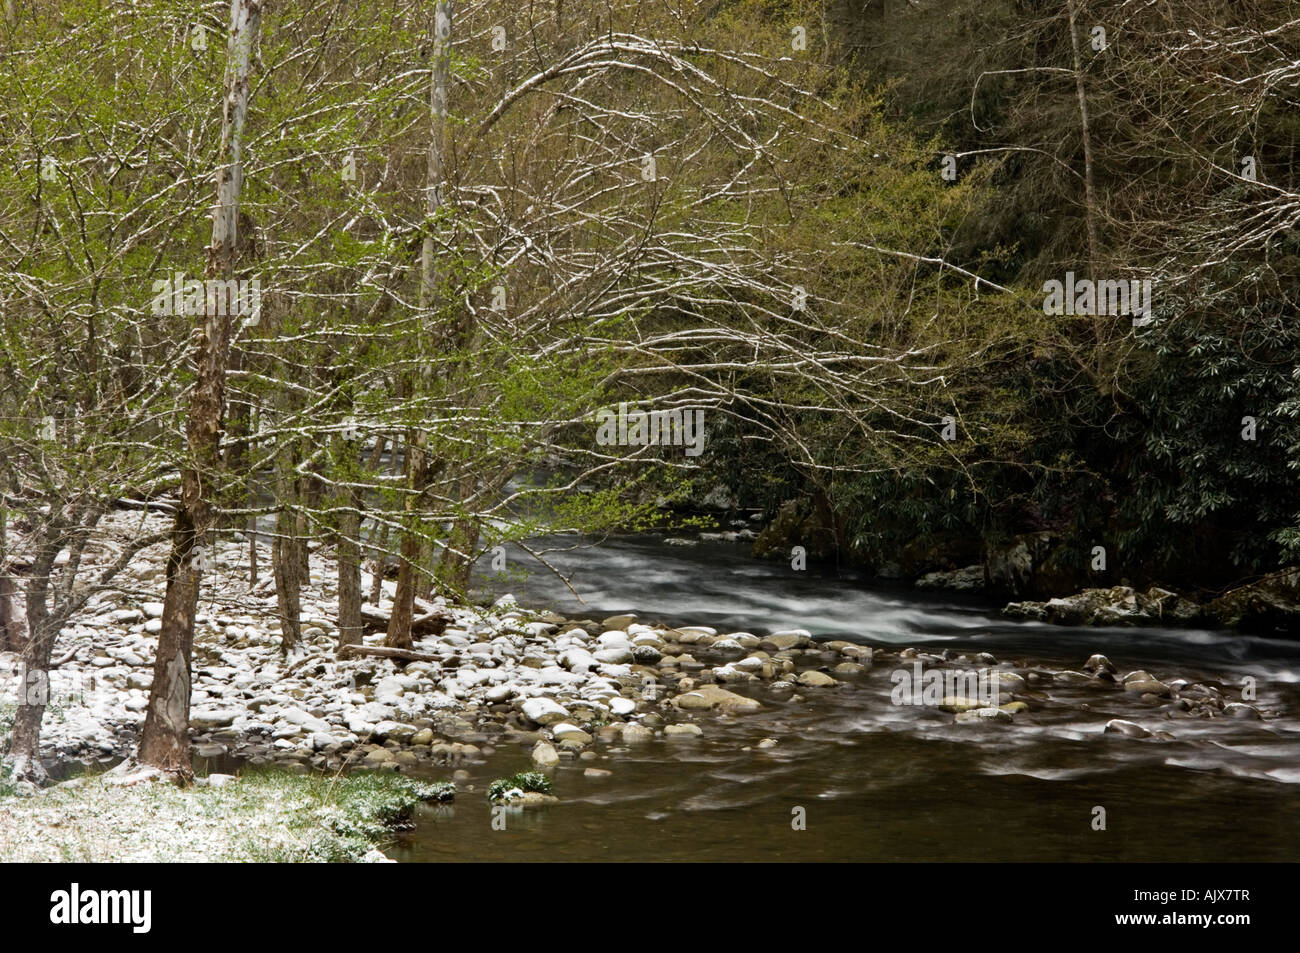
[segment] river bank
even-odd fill
[[[220,774],[203,777],[192,787],[153,783],[124,784],[114,772],[68,779],[28,798],[0,798],[0,860],[7,862],[164,862],[291,862],[314,861],[385,862],[381,847],[390,845],[394,830],[404,826],[418,804],[447,798],[445,788],[404,778],[358,774],[346,777],[300,776],[264,770],[235,777]]]

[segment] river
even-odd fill
[[[1248,675],[1256,680],[1259,708],[1279,714],[1263,721],[1169,717],[1119,690],[1098,696],[1095,686],[1052,686],[1053,704],[1006,725],[955,725],[944,712],[890,704],[890,665],[877,665],[839,689],[802,692],[802,701],[758,687],[738,689],[763,701],[763,712],[740,716],[701,715],[702,736],[622,748],[597,745],[597,760],[560,762],[553,777],[560,803],[505,815],[505,830],[496,830],[484,792],[491,779],[531,767],[527,749],[501,747],[483,764],[471,765],[454,806],[424,809],[391,856],[404,861],[767,860],[888,861],[1296,861],[1300,853],[1300,643],[1203,630],[1070,628],[1003,620],[983,601],[892,587],[829,567],[796,572],[784,563],[754,560],[744,542],[707,541],[675,546],[656,535],[588,541],[566,536],[536,540],[578,593],[515,549],[509,553],[508,579],[491,572],[487,558],[477,566],[476,584],[513,593],[520,603],[593,620],[630,610],[644,621],[763,633],[799,626],[822,638],[968,653],[989,652],[1024,669],[1078,669],[1094,651],[1107,655],[1121,672],[1143,667],[1159,677],[1211,682],[1235,693]],[[1112,716],[1173,732],[1176,741],[1133,739],[1100,733]],[[590,767],[610,771],[609,776],[587,777]]]

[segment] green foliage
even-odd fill
[[[523,792],[534,792],[550,795],[554,793],[554,786],[550,779],[544,774],[534,771],[518,773],[507,778],[496,779],[488,786],[487,797],[488,801],[500,801],[512,790],[517,789]]]
[[[1293,319],[1297,302],[1278,299],[1274,305],[1227,321],[1211,314],[1157,326],[1145,337],[1150,363],[1132,393],[1144,413],[1119,433],[1141,448],[1131,454],[1125,473],[1130,485],[1118,508],[1127,530],[1120,540],[1127,549],[1143,553],[1162,569],[1192,563],[1213,572],[1260,573],[1300,558],[1297,536],[1300,526],[1300,419],[1297,415],[1296,381],[1300,360],[1300,331]],[[1248,416],[1256,421],[1254,439],[1243,439]]]
[[[455,794],[455,785],[449,782],[425,782],[399,775],[360,772],[337,778],[286,775],[271,771],[251,774],[237,782],[250,787],[252,797],[279,797],[305,799],[307,808],[302,814],[301,848],[293,851],[276,850],[255,859],[272,861],[354,862],[361,859],[371,848],[387,844],[394,831],[408,824],[412,812],[418,804],[451,801]]]

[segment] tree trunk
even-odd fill
[[[408,495],[405,505],[405,526],[401,537],[399,571],[394,599],[394,605],[385,640],[386,647],[409,648],[413,645],[411,629],[422,547],[422,539],[417,530],[418,493],[425,487],[425,452],[415,444],[422,441],[423,434],[412,432],[408,435],[407,453]]]
[[[309,509],[319,510],[321,499],[320,484],[313,474],[300,477],[298,483],[298,497],[300,505],[296,516],[294,538],[296,551],[299,562],[299,579],[304,584],[310,581],[309,540],[310,525],[308,518]]]
[[[431,126],[426,169],[426,231],[422,242],[419,305],[422,320],[427,321],[433,304],[435,242],[431,231],[434,218],[441,207],[444,181],[444,139],[449,95],[449,57],[454,3],[440,0],[435,6],[435,28],[430,89]],[[385,642],[388,647],[409,648],[412,643],[410,628],[417,591],[422,542],[416,526],[420,500],[427,483],[426,437],[421,431],[412,430],[407,433],[407,456],[406,463],[408,496],[405,505],[404,529],[400,546],[400,563],[393,611]]]
[[[338,583],[338,623],[340,652],[347,645],[357,645],[362,642],[363,626],[361,614],[362,597],[360,555],[361,507],[362,501],[360,491],[354,488],[344,488],[340,493],[341,512],[338,522],[337,561]]]
[[[1085,218],[1086,233],[1088,242],[1089,276],[1093,278],[1097,277],[1094,273],[1098,260],[1098,244],[1096,226],[1096,204],[1094,188],[1093,163],[1090,120],[1084,83],[1083,67],[1076,22],[1076,0],[1068,0],[1068,16],[1077,104],[1079,112],[1084,160]]]
[[[13,622],[12,597],[14,588],[11,578],[7,574],[9,570],[7,543],[7,516],[2,504],[0,507],[0,651],[17,651]]]
[[[286,507],[278,513],[276,533],[272,546],[272,563],[282,637],[281,650],[285,655],[294,649],[301,641],[301,564],[296,538],[298,516]]]
[[[191,458],[181,472],[181,499],[173,532],[153,682],[138,753],[138,761],[184,778],[192,774],[188,728],[191,686],[190,666],[194,625],[203,566],[195,557],[202,554],[213,519],[211,496],[221,465],[221,432],[231,321],[226,315],[200,315],[195,322],[195,373],[185,434]],[[262,0],[232,0],[224,101],[220,167],[217,174],[217,198],[206,272],[209,278],[231,279],[234,274],[239,200],[242,182],[241,148],[243,127],[248,105],[250,65],[260,23]]]
[[[11,568],[9,564],[7,521],[7,514],[0,504],[0,651],[21,651],[22,643],[18,621],[15,617],[13,606],[13,597],[18,591],[13,577],[9,575]]]
[[[15,617],[13,607],[13,597],[16,593],[17,589],[12,577],[4,574],[6,570],[4,564],[0,561],[0,651],[20,652],[23,647],[18,621]]]
[[[48,703],[49,665],[57,630],[49,618],[48,598],[51,572],[60,547],[60,534],[54,525],[47,530],[56,542],[43,544],[36,558],[26,589],[26,614],[30,637],[24,655],[19,687],[19,698],[7,760],[13,779],[41,786],[48,781],[48,775],[40,759],[40,738],[43,716]]]
[[[256,515],[249,515],[248,520],[248,525],[247,529],[249,549],[249,586],[250,590],[257,584],[259,572],[257,545],[257,520]]]

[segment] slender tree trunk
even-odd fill
[[[382,588],[383,576],[386,565],[390,535],[390,526],[386,521],[379,531],[378,538],[374,547],[375,555],[372,565],[372,582],[370,596],[370,604],[377,607],[382,597]],[[403,452],[400,464],[398,453],[398,441],[392,440],[390,455],[390,471],[395,475],[401,472],[401,467],[404,466],[405,452]]]
[[[294,534],[295,550],[299,565],[299,577],[301,583],[306,584],[310,581],[309,538],[310,526],[308,518],[309,508],[318,510],[320,503],[319,482],[312,476],[301,476],[298,481],[298,497],[300,505],[295,520]]]
[[[259,570],[257,546],[257,520],[256,515],[250,515],[248,519],[249,563],[249,584],[250,590],[258,581]]]
[[[360,507],[362,502],[360,491],[354,488],[346,488],[340,493],[342,509],[339,520],[339,537],[337,546],[338,582],[338,614],[339,648],[349,645],[361,644],[362,640],[360,546],[359,541],[361,525]]]
[[[400,564],[393,609],[385,641],[388,647],[408,648],[412,645],[411,624],[421,562],[422,539],[416,528],[421,499],[427,483],[427,438],[422,431],[413,429],[407,433],[406,469],[408,494],[404,507],[404,527],[400,547]],[[435,29],[430,90],[431,126],[427,156],[426,183],[426,228],[431,229],[435,215],[441,207],[444,182],[444,141],[449,94],[449,57],[454,3],[441,0],[435,6]],[[426,323],[433,305],[435,245],[431,231],[426,231],[422,244],[419,310]]]
[[[399,569],[393,608],[385,640],[385,646],[396,648],[409,648],[413,645],[411,629],[422,549],[422,537],[417,530],[419,494],[424,488],[426,475],[425,454],[422,447],[416,445],[422,441],[422,433],[410,431],[407,438],[407,484],[409,492],[404,505],[404,530],[401,536],[399,555]]]
[[[7,515],[0,504],[0,651],[19,651],[22,647],[18,623],[13,611],[13,596],[18,592],[13,577],[8,574],[10,570],[8,552]]]
[[[290,509],[280,509],[277,519],[277,528],[272,547],[272,563],[282,637],[281,650],[285,655],[296,648],[301,639],[301,566],[296,538],[297,517]]]
[[[203,564],[200,560],[213,519],[211,489],[220,474],[222,416],[231,324],[230,316],[202,315],[195,321],[195,375],[185,433],[190,457],[181,472],[181,500],[176,514],[151,695],[144,722],[138,756],[138,761],[184,778],[192,774],[188,728],[191,688],[190,661]],[[242,181],[242,135],[249,97],[249,74],[264,0],[232,0],[225,88],[220,166],[217,176],[217,198],[206,272],[209,277],[228,279],[234,276],[238,207]]]
[[[1068,0],[1068,14],[1077,102],[1079,111],[1084,159],[1085,221],[1088,244],[1089,274],[1092,279],[1097,277],[1094,273],[1098,260],[1098,245],[1096,225],[1096,213],[1090,121],[1084,82],[1084,73],[1076,22],[1076,0]]]
[[[48,781],[48,775],[40,759],[40,738],[43,716],[48,703],[49,665],[54,642],[57,635],[57,626],[50,624],[48,600],[51,571],[60,548],[58,527],[51,526],[46,531],[53,540],[43,543],[31,572],[26,589],[26,615],[30,637],[24,653],[19,688],[20,693],[7,760],[13,779],[41,786]]]
[[[13,597],[16,593],[16,587],[11,576],[5,574],[7,570],[4,562],[0,560],[0,651],[21,651],[22,645],[18,623],[13,610]]]
[[[258,581],[259,574],[258,537],[257,515],[252,512],[247,519],[249,582],[250,593]],[[250,508],[254,508],[256,504],[257,492],[255,475],[251,470],[247,473],[245,485],[245,496]],[[254,412],[250,408],[247,424],[250,437],[249,450],[249,456],[252,457],[252,447],[251,436],[255,431],[255,421]]]

